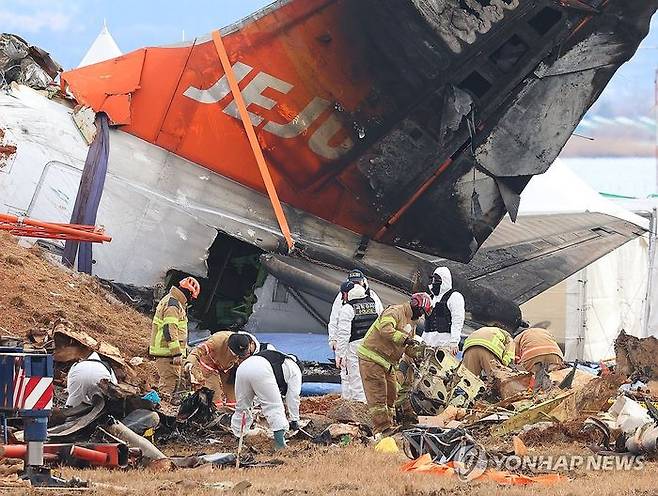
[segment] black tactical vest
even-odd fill
[[[280,392],[283,397],[287,394],[288,386],[285,380],[282,366],[285,360],[290,358],[290,357],[278,351],[270,350],[262,350],[254,356],[260,356],[266,359],[270,363]]]
[[[350,342],[357,340],[362,339],[378,316],[374,299],[367,295],[366,297],[352,302],[347,302],[354,308],[354,317],[352,322]]]
[[[448,300],[455,290],[451,289],[443,295],[439,302],[436,303],[431,314],[426,318],[425,331],[423,332],[428,332],[451,333],[452,316],[447,304]]]

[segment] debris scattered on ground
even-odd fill
[[[615,342],[616,364],[617,373],[632,378],[658,379],[658,339],[652,336],[642,339],[629,335],[622,331],[617,338]]]
[[[459,477],[468,480],[487,480],[503,485],[525,486],[535,484],[551,486],[567,479],[559,474],[545,474],[533,476],[532,477],[514,473],[487,468],[480,471],[472,472],[463,474],[460,467],[460,462],[435,463],[430,455],[426,454],[415,460],[403,465],[402,472],[414,472],[451,477]]]
[[[652,342],[623,336],[618,341],[619,360],[614,374],[605,366],[576,363],[550,374],[546,380],[551,387],[535,388],[531,374],[496,367],[492,381],[485,383],[461,370],[457,361],[441,352],[415,371],[418,378],[431,379],[416,399],[416,407],[433,407],[436,415],[419,416],[419,427],[374,443],[368,407],[363,403],[343,400],[336,394],[302,399],[300,411],[304,419],[298,431],[289,433],[289,448],[281,461],[272,450],[267,423],[256,408],[254,435],[247,436],[240,461],[241,467],[265,467],[286,462],[311,450],[366,446],[369,450],[394,456],[399,444],[414,461],[404,467],[408,471],[458,476],[461,462],[458,455],[463,448],[493,450],[503,456],[531,457],[535,451],[566,443],[579,443],[583,449],[594,449],[596,453],[644,454],[656,451],[658,410],[652,404],[658,397],[658,380],[648,354],[653,353]],[[66,367],[94,351],[110,362],[121,382],[117,386],[105,381],[91,405],[77,410],[55,410],[51,418],[50,443],[59,443],[59,451],[45,454],[50,465],[126,467],[147,467],[149,472],[166,473],[180,469],[234,466],[237,442],[229,427],[233,411],[230,407],[216,408],[210,390],[202,390],[185,398],[180,408],[161,402],[151,387],[158,380],[154,363],[145,356],[151,321],[119,301],[93,278],[76,274],[49,262],[38,248],[20,248],[12,237],[0,234],[0,276],[20,282],[11,288],[0,289],[0,302],[6,309],[0,321],[3,334],[12,334],[29,342],[30,347],[52,351],[56,362],[56,404],[61,404]],[[486,467],[470,480],[488,480],[503,484],[551,484],[564,479],[556,474],[509,473]],[[129,414],[142,411],[157,417],[155,434],[128,426]],[[6,458],[0,463],[0,484],[18,484],[17,465]],[[233,492],[232,482],[195,483],[193,487]],[[22,440],[22,432],[11,428],[13,443]],[[442,391],[441,401],[427,403],[427,398],[439,399],[438,391]]]

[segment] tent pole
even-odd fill
[[[649,240],[649,257],[648,272],[645,299],[643,334],[643,337],[647,337],[650,335],[649,322],[651,315],[653,284],[654,260],[655,260],[657,228],[657,209],[653,208],[651,212]]]

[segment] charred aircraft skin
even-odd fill
[[[282,0],[222,32],[280,197],[297,212],[312,215],[356,233],[362,240],[351,249],[365,254],[375,241],[459,261],[469,262],[508,210],[514,219],[520,193],[532,176],[546,171],[584,114],[619,66],[631,57],[647,30],[658,1],[588,0],[597,13],[553,0]],[[141,50],[121,58],[63,74],[63,80],[79,100],[107,113],[124,130],[257,191],[264,192],[212,42],[202,38],[189,45]],[[301,249],[305,243],[304,225],[291,213],[291,227]],[[331,260],[333,246],[308,253],[319,260]]]
[[[407,113],[402,120],[382,119],[392,125],[358,160],[358,167],[373,186],[376,211],[390,215],[404,205],[435,172],[440,164],[451,164],[411,206],[401,218],[380,237],[382,241],[464,262],[469,261],[508,210],[515,219],[520,194],[532,175],[545,172],[558,155],[575,127],[620,65],[631,57],[646,33],[657,2],[590,2],[601,11],[597,15],[565,7],[554,1],[500,1],[414,0],[401,9],[399,1],[358,2],[359,19],[368,19],[369,37],[377,46],[372,66],[384,94],[393,95],[391,107]]]

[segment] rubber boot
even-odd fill
[[[279,451],[282,450],[286,448],[286,444],[284,434],[285,434],[285,430],[278,430],[274,432],[275,451]]]

